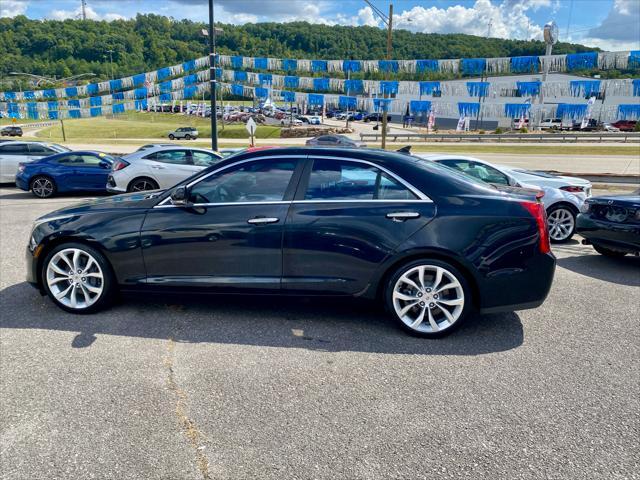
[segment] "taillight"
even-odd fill
[[[572,193],[580,193],[584,192],[584,187],[576,186],[564,186],[559,188],[564,191],[566,191]]]
[[[18,172],[24,172],[25,168],[25,164],[23,163],[19,163],[18,168]]]
[[[113,172],[121,170],[130,165],[129,163],[121,159],[117,159],[113,164],[112,169]]]
[[[536,221],[540,238],[539,248],[541,253],[548,253],[551,251],[546,212],[542,203],[538,202],[521,202],[521,205],[533,216]]]

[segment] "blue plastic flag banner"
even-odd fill
[[[135,100],[134,102],[134,106],[135,110],[146,110],[148,105],[148,104],[146,99],[142,100]]]
[[[27,99],[35,99],[35,95],[33,91],[24,91],[23,94],[24,98]],[[5,92],[8,93],[14,93],[12,92]]]
[[[566,54],[566,65],[567,71],[590,69],[597,68],[597,62],[598,56],[597,52],[586,52],[582,53]]]
[[[329,78],[314,78],[313,81],[313,89],[317,91],[325,91],[329,90]]]
[[[78,91],[77,87],[68,87],[66,88],[65,89],[65,93],[66,97],[70,98],[77,97],[78,95]]]
[[[223,70],[222,68],[218,67],[219,68],[215,68],[215,75],[216,79],[220,79],[222,78]]]
[[[113,104],[112,107],[112,113],[115,114],[124,113],[125,111],[124,104],[120,103],[121,104]]]
[[[272,74],[270,74],[260,73],[258,76],[260,85],[271,85],[273,81],[273,79]]]
[[[268,62],[267,58],[261,57],[255,57],[254,60],[254,68],[257,69],[266,70],[268,67]]]
[[[67,107],[70,108],[74,108],[79,109],[80,107],[80,101],[77,99],[67,100]]]
[[[29,102],[31,103],[27,103],[27,114],[30,119],[38,119],[38,112],[37,103],[33,102]]]
[[[640,105],[636,104],[631,104],[627,105],[623,104],[618,106],[618,118],[624,120],[640,120]]]
[[[634,79],[632,80],[633,92],[633,96],[640,96],[640,79]]]
[[[466,58],[461,60],[461,69],[463,74],[470,75],[481,75],[486,69],[486,58],[472,58],[466,59]]]
[[[120,100],[120,101],[124,100],[124,92],[117,92],[112,94],[112,99],[115,100]]]
[[[489,87],[489,82],[466,82],[467,89],[470,97],[486,97],[488,93]]]
[[[480,104],[476,102],[458,102],[458,109],[460,116],[476,116],[479,114]]]
[[[143,86],[146,81],[146,74],[144,73],[140,73],[142,74],[137,74],[132,76],[132,82],[134,87]]]
[[[312,71],[314,72],[327,71],[328,67],[328,64],[326,60],[312,60],[311,63]]]
[[[186,86],[195,84],[199,81],[198,80],[197,74],[190,74],[183,77],[183,82]]]
[[[575,120],[582,119],[585,115],[587,111],[587,104],[573,104],[559,103],[557,109],[556,116],[562,118],[570,118]]]
[[[58,120],[59,116],[59,114],[57,110],[50,110],[49,109],[48,114],[49,119],[54,120]]]
[[[425,72],[435,72],[439,70],[439,65],[438,60],[416,60],[416,71],[420,73]]]
[[[55,90],[56,89],[45,89],[44,91],[43,89],[42,97],[45,98],[57,98],[57,96]]]
[[[510,69],[512,73],[534,73],[538,72],[540,63],[538,56],[520,56],[518,57],[512,57],[510,63]]]
[[[194,60],[190,60],[186,62],[185,61],[182,65],[183,67],[183,71],[188,72],[194,70],[196,70],[196,61]]]
[[[48,110],[58,110],[58,108],[59,106],[57,101],[49,101],[48,103],[47,101],[47,106]]]
[[[267,98],[268,96],[268,89],[266,88],[260,87],[256,87],[254,90],[255,97],[260,98]]]
[[[398,81],[380,81],[380,93],[386,95],[396,94],[398,93],[399,83]]]
[[[90,116],[93,117],[101,116],[102,114],[102,107],[93,107],[91,108],[90,109]]]
[[[81,110],[77,109],[73,109],[68,111],[69,117],[74,119],[81,118]],[[118,105],[122,107],[122,111],[124,112],[124,107],[123,103]],[[112,106],[114,107],[118,106],[116,105]]]
[[[379,66],[380,71],[385,72],[391,72],[395,73],[398,72],[399,68],[399,64],[397,60],[379,60],[378,64]]]
[[[164,94],[160,94],[159,97],[160,102],[165,102],[163,103],[170,102],[171,102],[172,98],[171,94],[169,93],[162,93]]]
[[[157,72],[157,80],[160,81],[165,79],[171,76],[171,71],[169,67],[163,67],[165,68],[158,69]]]
[[[295,96],[296,98],[295,92],[291,91],[282,91],[281,93],[283,100],[283,101],[292,103],[295,102]]]
[[[516,83],[518,92],[522,96],[536,96],[540,94],[541,82],[539,81],[519,81]]]
[[[373,101],[374,109],[377,111],[381,110],[384,112],[388,111],[391,101],[391,99],[378,98],[374,98]]]
[[[231,64],[233,68],[238,69],[243,68],[243,64],[244,60],[243,56],[232,56],[231,59]]]
[[[8,103],[8,109],[9,117],[12,118],[20,118],[20,113],[18,104],[13,102],[9,102],[11,103]]]
[[[197,87],[195,86],[188,86],[183,89],[183,98],[187,99],[191,98],[195,96],[197,92]]]
[[[166,81],[158,84],[159,89],[160,93],[170,93],[173,89],[172,81]]]
[[[299,86],[299,77],[295,76],[285,76],[284,79],[284,86],[287,88],[297,89]]]
[[[343,60],[343,70],[345,73],[348,72],[359,72],[361,69],[361,65],[360,61],[354,60]]]
[[[588,96],[597,95],[600,91],[600,87],[601,83],[600,80],[579,80],[575,81],[570,81],[570,91],[573,96]]]
[[[357,106],[357,98],[352,96],[339,96],[339,107],[343,109],[348,109],[355,110]]]
[[[293,59],[283,59],[282,62],[282,70],[287,71],[296,71],[298,67],[297,62],[297,60]]]
[[[430,101],[422,100],[423,101],[417,100],[414,100],[410,101],[410,111],[413,113],[420,113],[427,112],[431,110],[431,103]]]
[[[640,50],[635,50],[630,52],[628,59],[628,68],[640,68]]]
[[[309,93],[308,96],[308,102],[310,105],[319,106],[323,106],[324,104],[324,95],[322,94],[313,94]]]
[[[243,71],[234,71],[234,81],[239,82],[246,82],[248,78],[247,72]]]
[[[421,81],[419,84],[420,91],[420,95],[431,95],[436,94],[441,91],[441,85],[439,81]]]
[[[242,85],[238,84],[232,84],[231,87],[231,91],[232,95],[240,96],[244,96],[244,88]]]
[[[116,79],[114,80],[110,80],[109,82],[110,90],[111,92],[118,91],[122,89],[122,80],[120,79]]]
[[[137,99],[142,99],[147,98],[148,94],[148,91],[146,87],[141,87],[143,88],[138,88],[134,90],[134,98]]]
[[[90,97],[89,99],[91,108],[92,107],[101,106],[102,104],[102,97],[98,96],[94,96],[96,97]]]
[[[12,91],[6,91],[8,92],[4,92],[4,98],[7,100],[15,100],[16,98],[16,93]]]
[[[512,104],[508,103],[509,104],[505,104],[505,116],[508,118],[515,118],[528,117],[530,112],[531,104],[529,103],[516,104]]]
[[[345,93],[350,94],[364,93],[364,82],[360,79],[349,79],[344,81],[344,89]]]

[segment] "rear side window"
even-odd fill
[[[305,195],[305,200],[412,200],[417,198],[408,188],[376,167],[354,162],[327,160],[315,160],[310,174],[308,186]]]
[[[42,145],[36,144],[30,144],[29,147],[30,153],[46,155],[50,155],[56,153],[58,153],[49,148]]]
[[[27,144],[20,144],[11,142],[0,146],[0,154],[5,155],[27,155],[29,152]]]
[[[161,151],[155,152],[143,158],[152,160],[163,163],[172,164],[182,165],[186,165],[191,163],[187,150],[170,150],[168,151]]]
[[[492,167],[482,164],[465,160],[443,160],[440,163],[455,169],[480,180],[487,183],[505,185],[509,185],[508,177],[498,170]]]

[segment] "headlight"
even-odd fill
[[[589,212],[591,208],[591,204],[588,202],[584,202],[581,207],[580,209],[581,213],[589,213]]]

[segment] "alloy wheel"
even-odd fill
[[[94,304],[101,296],[104,290],[105,281],[102,270],[96,259],[86,251],[76,248],[68,248],[57,252],[49,261],[46,271],[46,280],[49,289],[58,302],[69,308],[79,310],[87,308]]]
[[[54,191],[54,186],[52,181],[44,177],[40,177],[35,180],[32,185],[32,191],[37,197],[44,198],[50,197]]]
[[[548,217],[548,222],[549,234],[552,240],[557,241],[565,241],[572,235],[575,227],[575,219],[571,211],[564,208],[558,208],[551,212]]]
[[[132,192],[145,191],[157,189],[157,187],[151,182],[147,180],[142,179],[137,181],[132,185],[131,190]]]
[[[392,296],[394,310],[396,314],[406,326],[416,331],[426,333],[437,333],[449,328],[459,319],[463,311],[465,303],[464,291],[460,282],[453,273],[444,268],[434,265],[418,265],[406,271],[395,283]]]

